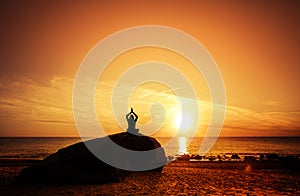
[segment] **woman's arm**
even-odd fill
[[[129,113],[127,114],[126,115],[126,119],[129,119],[130,113]]]
[[[138,117],[138,115],[134,112],[131,113],[135,116],[135,119],[133,120],[137,121]]]

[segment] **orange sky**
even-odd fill
[[[300,23],[299,2],[295,1],[140,1],[110,1],[106,2],[94,1],[15,1],[0,2],[1,27],[0,46],[0,93],[1,97],[0,106],[0,136],[77,136],[72,114],[72,88],[77,69],[88,51],[103,38],[119,30],[140,25],[164,25],[179,29],[186,32],[200,41],[208,50],[216,61],[223,76],[227,95],[227,113],[224,127],[221,136],[300,136],[300,95],[299,82],[300,64],[299,47]],[[200,109],[205,110],[208,95],[199,93],[199,100],[202,104]],[[149,118],[141,108],[140,113],[140,121],[145,122]],[[112,117],[99,111],[101,119],[104,121]],[[205,128],[206,116],[202,116],[200,120]],[[107,81],[114,82],[114,78],[107,76]],[[160,88],[154,86],[151,90],[157,92]],[[169,135],[167,130],[160,135]],[[157,55],[152,58],[162,58]],[[193,72],[189,68],[186,72]]]

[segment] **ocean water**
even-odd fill
[[[225,156],[229,156],[233,154],[237,154],[243,157],[247,155],[252,156],[257,156],[257,157],[261,154],[275,153],[279,155],[285,156],[290,155],[296,156],[300,156],[300,137],[220,137],[209,151],[204,156],[218,156],[216,155]],[[190,140],[184,137],[180,137],[165,148],[165,150],[167,155],[175,156],[183,154],[199,154],[199,149],[203,139],[198,137]],[[163,144],[168,138],[157,138]]]
[[[258,156],[261,154],[276,153],[283,156],[288,155],[300,156],[300,137],[220,137],[211,149],[205,156],[215,156],[219,155],[224,156],[229,156],[235,153],[239,154],[242,157],[247,155]],[[24,158],[33,159],[42,159],[62,148],[81,141],[81,138],[74,138],[42,137],[38,138],[34,137],[30,138],[14,137],[9,138],[0,138],[0,158],[11,158],[20,159]],[[171,138],[163,137],[156,138],[164,147],[167,156],[178,156],[182,154],[199,154],[199,148],[204,138],[193,138],[189,144],[189,138],[180,137],[175,139],[171,142],[169,142]],[[164,145],[168,143],[168,146]]]

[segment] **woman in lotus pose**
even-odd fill
[[[133,108],[131,108],[130,114],[129,112],[126,116],[126,119],[128,123],[128,125],[127,132],[132,133],[138,133],[139,131],[139,129],[136,129],[136,124],[138,117],[138,116],[134,111],[133,113]]]

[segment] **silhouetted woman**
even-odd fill
[[[138,119],[138,115],[134,112],[133,113],[133,108],[131,108],[130,114],[129,112],[126,116],[126,119],[128,123],[128,125],[127,132],[132,133],[138,133],[139,131],[139,129],[136,129],[136,123]]]

